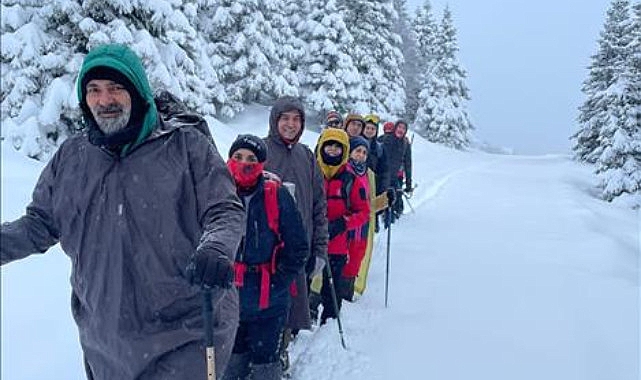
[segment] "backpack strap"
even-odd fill
[[[277,236],[280,241],[279,224],[278,192],[279,183],[273,180],[268,179],[264,181],[264,201],[266,212],[268,226]]]
[[[345,168],[336,178],[336,180],[340,180],[341,182],[340,196],[332,195],[327,196],[327,199],[340,199],[344,200],[346,209],[349,210],[351,205],[350,200],[350,195],[354,182],[355,178],[355,174],[349,170]]]
[[[274,246],[271,257],[269,262],[255,265],[248,265],[242,262],[234,262],[235,276],[234,284],[238,287],[244,286],[244,276],[249,271],[260,273],[259,308],[261,310],[266,309],[269,305],[270,285],[271,277],[276,271],[276,255],[283,249],[284,245],[280,232],[279,223],[279,212],[278,193],[280,186],[280,182],[272,179],[264,179],[264,199],[265,211],[269,228],[276,236],[276,243]]]
[[[285,246],[279,229],[279,215],[278,192],[280,186],[279,182],[272,180],[264,180],[264,191],[265,207],[268,225],[270,229],[276,236],[277,242],[274,247],[271,259],[271,273],[275,273],[276,269],[276,254]]]
[[[280,233],[279,218],[279,214],[278,191],[281,185],[280,181],[272,180],[265,180],[264,184],[265,202],[265,207],[269,228],[273,231],[277,238],[277,243],[275,244],[270,263],[269,271],[262,271],[263,275],[261,283],[261,308],[265,308],[268,306],[269,278],[269,274],[276,274],[276,262],[277,254],[284,248],[285,244]],[[298,292],[295,279],[290,285],[290,293],[293,297],[297,296]]]
[[[259,310],[266,309],[269,305],[271,274],[272,274],[271,269],[272,267],[271,262],[255,265],[248,265],[242,262],[234,262],[234,268],[235,276],[234,281],[234,285],[239,288],[244,286],[244,280],[245,274],[249,271],[259,273],[261,278],[259,290]]]
[[[347,210],[349,210],[351,205],[350,198],[351,191],[354,183],[355,178],[355,174],[349,170],[345,169],[340,175],[339,179],[340,178],[342,182],[341,189],[341,195],[345,201],[345,205]]]

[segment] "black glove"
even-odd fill
[[[407,183],[404,190],[405,193],[412,193],[413,191],[413,187],[412,189],[411,183]]]
[[[201,249],[192,256],[186,269],[188,281],[193,285],[214,287],[231,288],[234,280],[234,275],[233,264],[226,255],[211,249]]]
[[[386,193],[387,195],[388,201],[388,205],[390,206],[394,204],[396,197],[396,190],[393,188],[389,188]]]
[[[341,217],[331,222],[330,221],[328,226],[329,238],[330,240],[346,230],[346,227],[347,229],[345,218]]]

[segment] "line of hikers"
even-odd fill
[[[406,121],[384,123],[384,134],[378,138],[378,116],[349,114],[344,121],[339,113],[330,111],[314,152],[299,141],[305,127],[305,111],[299,99],[288,97],[277,100],[270,111],[268,136],[239,135],[230,147],[226,164],[220,156],[204,119],[165,91],[155,98],[139,57],[125,45],[107,43],[88,52],[78,75],[78,97],[87,132],[65,140],[42,172],[24,216],[15,221],[2,224],[0,232],[0,261],[2,265],[37,253],[44,253],[57,242],[71,259],[72,314],[78,326],[87,379],[154,379],[203,378],[206,373],[204,327],[213,327],[215,377],[226,379],[280,379],[289,366],[287,346],[301,329],[311,329],[321,306],[320,325],[337,316],[343,298],[352,301],[364,291],[374,230],[378,230],[378,213],[390,204],[394,215],[382,220],[385,228],[403,213],[400,191],[411,192],[411,150]],[[202,293],[213,306],[212,320],[203,317]]]
[[[388,124],[386,133],[377,139],[379,119],[376,115],[349,114],[344,120],[338,112],[330,111],[313,153],[307,146],[299,143],[304,127],[305,112],[299,100],[285,97],[277,101],[271,111],[269,136],[264,139],[251,135],[239,135],[231,146],[228,163],[247,211],[246,236],[236,257],[236,285],[240,288],[241,311],[240,324],[231,358],[223,379],[278,379],[289,369],[287,346],[300,329],[310,329],[313,323],[325,324],[328,319],[336,318],[343,299],[352,301],[365,290],[374,233],[370,227],[377,224],[377,215],[392,204],[391,220],[384,220],[385,227],[402,213],[402,197],[397,196],[400,186],[405,185],[405,191],[411,192],[411,147],[406,136],[407,124],[402,121]],[[290,217],[269,223],[274,214],[291,215],[292,209],[299,212],[302,217]],[[388,162],[398,162],[398,171],[391,177],[395,180],[390,184]],[[269,187],[276,187],[281,193],[277,199],[267,197]],[[305,253],[309,241],[313,254],[308,259]],[[297,271],[295,262],[300,270],[298,281],[293,281]],[[290,276],[284,277],[285,268],[291,268]]]

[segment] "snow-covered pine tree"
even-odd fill
[[[72,16],[77,13],[77,5],[56,0],[45,2],[34,0],[7,0],[2,3],[0,12],[1,18],[1,54],[0,69],[2,85],[1,92],[2,137],[27,156],[40,160],[46,160],[60,143],[78,128],[79,113],[72,111],[76,108],[75,91],[75,78],[83,56],[77,53],[75,36],[66,34],[67,26],[80,21]]]
[[[279,41],[278,32],[272,24],[273,14],[279,12],[279,7],[283,4],[278,0],[220,0],[215,8],[215,13],[210,21],[208,40],[211,42],[209,53],[220,58],[216,63],[217,72],[222,73],[221,80],[227,92],[227,106],[223,111],[224,115],[231,116],[244,108],[244,105],[253,102],[267,102],[274,97],[274,84],[288,83],[287,79],[282,76],[282,72],[274,71],[278,66],[274,63],[279,59],[275,42]]]
[[[207,112],[218,117],[222,117],[226,116],[224,113],[228,106],[228,96],[220,75],[217,70],[217,65],[222,59],[210,51],[211,43],[208,39],[208,28],[219,0],[184,0],[183,11],[189,22],[193,26],[197,33],[199,52],[195,60],[200,76],[206,88],[204,92],[202,107],[212,111]]]
[[[438,28],[432,14],[432,6],[429,0],[425,0],[422,6],[418,8],[412,26],[416,44],[416,59],[414,65],[417,71],[415,87],[408,87],[408,109],[413,118],[416,130],[425,129],[430,122],[431,114],[431,109],[425,105],[421,109],[421,101],[418,96],[427,85],[434,70],[434,66],[436,61],[436,36]]]
[[[473,127],[468,114],[466,102],[470,99],[469,91],[465,83],[466,73],[460,64],[457,57],[458,49],[456,33],[449,7],[446,7],[436,38],[436,56],[433,67],[430,72],[425,73],[422,90],[419,95],[420,104],[415,125],[415,130],[430,141],[443,144],[458,149],[462,149],[470,145],[470,134]]]
[[[153,89],[167,89],[184,101],[189,106],[205,114],[215,114],[217,110],[215,99],[225,99],[220,93],[222,88],[206,54],[204,42],[192,24],[195,20],[198,4],[197,0],[174,1],[170,0],[159,0],[151,2],[143,0],[120,0],[116,2],[105,2],[101,0],[85,0],[81,2],[85,17],[78,26],[88,40],[86,49],[105,43],[122,43],[130,46],[141,58],[146,68]]]
[[[401,50],[404,61],[402,68],[402,73],[405,83],[405,89],[406,99],[404,112],[401,116],[405,120],[413,124],[418,106],[418,95],[420,88],[420,83],[419,66],[417,60],[418,55],[417,50],[416,38],[407,9],[407,4],[406,0],[394,0],[393,4],[398,16],[394,28],[395,32],[402,38]]]
[[[636,4],[633,9],[635,14],[627,28],[623,16],[620,24],[629,38],[625,46],[626,51],[621,54],[626,57],[625,63],[617,80],[609,88],[608,117],[601,130],[599,141],[603,149],[597,161],[597,171],[600,183],[603,189],[603,198],[609,201],[619,197],[626,198],[631,201],[632,205],[641,206],[641,4]],[[623,12],[625,4],[621,3],[619,11]]]
[[[294,1],[278,0],[273,11],[268,14],[271,23],[276,32],[275,37],[275,59],[272,63],[274,73],[278,73],[278,75],[273,76],[274,80],[271,92],[271,97],[275,99],[285,95],[294,96],[298,96],[300,87],[297,70],[300,62],[305,53],[303,43],[299,36],[295,33],[296,21],[302,15],[301,11],[304,1]]]
[[[601,133],[606,124],[611,123],[608,119],[612,116],[609,108],[615,95],[611,93],[614,84],[618,82],[625,65],[628,46],[630,38],[629,31],[629,12],[630,2],[626,0],[614,0],[609,7],[603,29],[600,34],[597,51],[592,57],[587,78],[583,84],[582,91],[585,96],[585,100],[579,108],[579,114],[578,118],[579,130],[571,137],[575,142],[572,149],[577,160],[589,163],[596,163],[605,148],[601,140]]]
[[[24,0],[16,0],[12,3],[3,3],[2,45],[3,115],[10,115],[3,123],[3,129],[11,130],[12,141],[23,148],[29,156],[45,159],[57,144],[68,135],[66,131],[78,122],[79,113],[71,111],[78,106],[75,97],[75,80],[84,55],[92,48],[103,43],[124,43],[141,56],[154,89],[168,89],[192,107],[206,114],[216,114],[216,99],[224,99],[223,89],[217,80],[216,73],[205,53],[203,42],[191,24],[197,12],[197,0],[174,1],[162,0],[151,2],[139,0],[121,0],[117,2],[107,2],[96,0],[55,0],[47,2]]]
[[[310,0],[306,3],[307,8],[302,10],[305,17],[299,19],[296,32],[306,45],[305,54],[298,69],[300,78],[301,92],[307,108],[310,110],[310,119],[319,123],[327,111],[341,108],[354,110],[362,96],[360,76],[349,53],[350,48],[354,41],[344,22],[342,13],[338,11],[336,0]]]
[[[437,48],[438,50],[437,42],[438,26],[433,16],[431,4],[429,0],[425,0],[424,4],[417,10],[413,25],[413,30],[415,38],[417,56],[416,58],[420,75],[433,70],[438,55]]]
[[[397,16],[391,0],[353,0],[346,2],[346,23],[354,39],[354,45],[351,56],[356,63],[361,79],[365,97],[364,102],[357,111],[362,113],[375,112],[385,118],[390,119],[403,114],[405,106],[405,86],[401,71],[403,63],[403,57],[400,48],[402,41],[401,37],[394,32],[394,26]]]

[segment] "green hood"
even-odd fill
[[[145,70],[139,57],[130,49],[126,46],[121,44],[105,44],[97,47],[89,52],[86,56],[78,76],[77,87],[77,94],[80,104],[86,106],[84,95],[84,90],[81,85],[84,77],[91,69],[99,66],[103,66],[111,68],[120,72],[130,80],[137,90],[140,95],[146,102],[148,106],[148,110],[143,120],[143,124],[140,132],[135,142],[122,151],[125,152],[144,141],[151,133],[156,126],[158,113],[154,102],[153,95]]]

